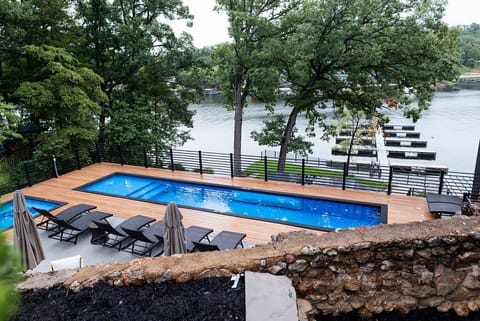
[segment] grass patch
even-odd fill
[[[343,171],[338,171],[318,168],[309,166],[305,166],[305,175],[328,178],[343,178]],[[356,175],[348,175],[348,179],[354,180],[356,182],[368,186],[381,189],[385,189],[389,186],[384,182],[355,176]],[[264,160],[259,160],[249,166],[244,170],[245,174],[250,176],[253,175],[258,178],[264,178]],[[301,175],[302,171],[302,166],[298,164],[286,163],[285,168],[285,173],[289,173]],[[267,171],[275,172],[277,171],[278,161],[276,160],[267,160]]]

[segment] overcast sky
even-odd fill
[[[198,47],[208,46],[229,40],[227,29],[228,23],[225,15],[212,11],[216,0],[183,0],[183,3],[189,7],[191,12],[195,17],[193,27],[189,28],[184,27],[186,23],[182,22],[174,25],[174,30],[184,30],[190,33],[193,37],[195,46]],[[469,24],[473,22],[480,23],[480,0],[449,0],[446,10],[444,19],[447,24],[452,25],[458,25]]]

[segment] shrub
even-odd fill
[[[5,234],[0,231],[0,308],[0,321],[4,321],[7,320],[16,313],[19,301],[19,295],[15,287],[15,282],[20,278],[20,263],[19,256],[11,245],[6,242]]]

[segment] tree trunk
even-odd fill
[[[287,155],[290,141],[296,122],[297,117],[299,113],[300,109],[294,107],[290,114],[284,133],[281,142],[277,171],[283,172],[285,168],[286,160]]]
[[[352,133],[350,140],[349,146],[347,154],[346,171],[345,175],[348,175],[349,171],[349,167],[351,158],[351,154],[355,137],[356,137],[356,133],[358,129],[359,125],[358,122],[357,124],[353,124]]]
[[[234,164],[234,175],[239,176],[242,170],[241,167],[241,156],[242,134],[243,110],[243,104],[241,88],[241,82],[237,78],[237,82],[235,88],[235,95],[234,118],[234,144],[233,148]]]
[[[9,99],[8,94],[6,90],[3,90],[2,93],[3,99],[5,103],[9,103]],[[3,63],[0,59],[0,79],[2,79],[4,78],[3,71]]]

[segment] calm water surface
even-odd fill
[[[430,109],[424,112],[422,117],[415,125],[415,130],[421,132],[420,139],[428,142],[426,150],[437,152],[437,160],[433,161],[391,159],[391,163],[411,163],[443,165],[454,171],[473,172],[480,139],[480,91],[474,90],[462,90],[457,92],[440,92],[436,94],[432,102]],[[195,139],[178,148],[181,149],[230,153],[233,149],[233,112],[223,108],[220,97],[209,97],[203,102],[189,107],[197,112],[194,118],[194,127],[190,133]],[[279,151],[279,148],[260,146],[250,138],[250,131],[259,130],[263,127],[263,120],[267,114],[262,103],[250,102],[244,113],[242,141],[242,154],[258,155],[266,149]],[[334,144],[334,138],[327,142],[316,138],[312,140],[315,144],[312,156],[328,159],[344,160],[344,156],[331,156],[331,148]],[[411,120],[404,118],[400,112],[388,110],[388,114],[391,120],[390,124],[413,124]],[[306,120],[302,118],[296,123],[301,133],[306,126]],[[289,110],[279,103],[281,113],[288,115]],[[326,112],[331,115],[333,111],[327,109]],[[365,158],[356,158],[360,160],[369,160]],[[316,134],[322,134],[319,130]]]

